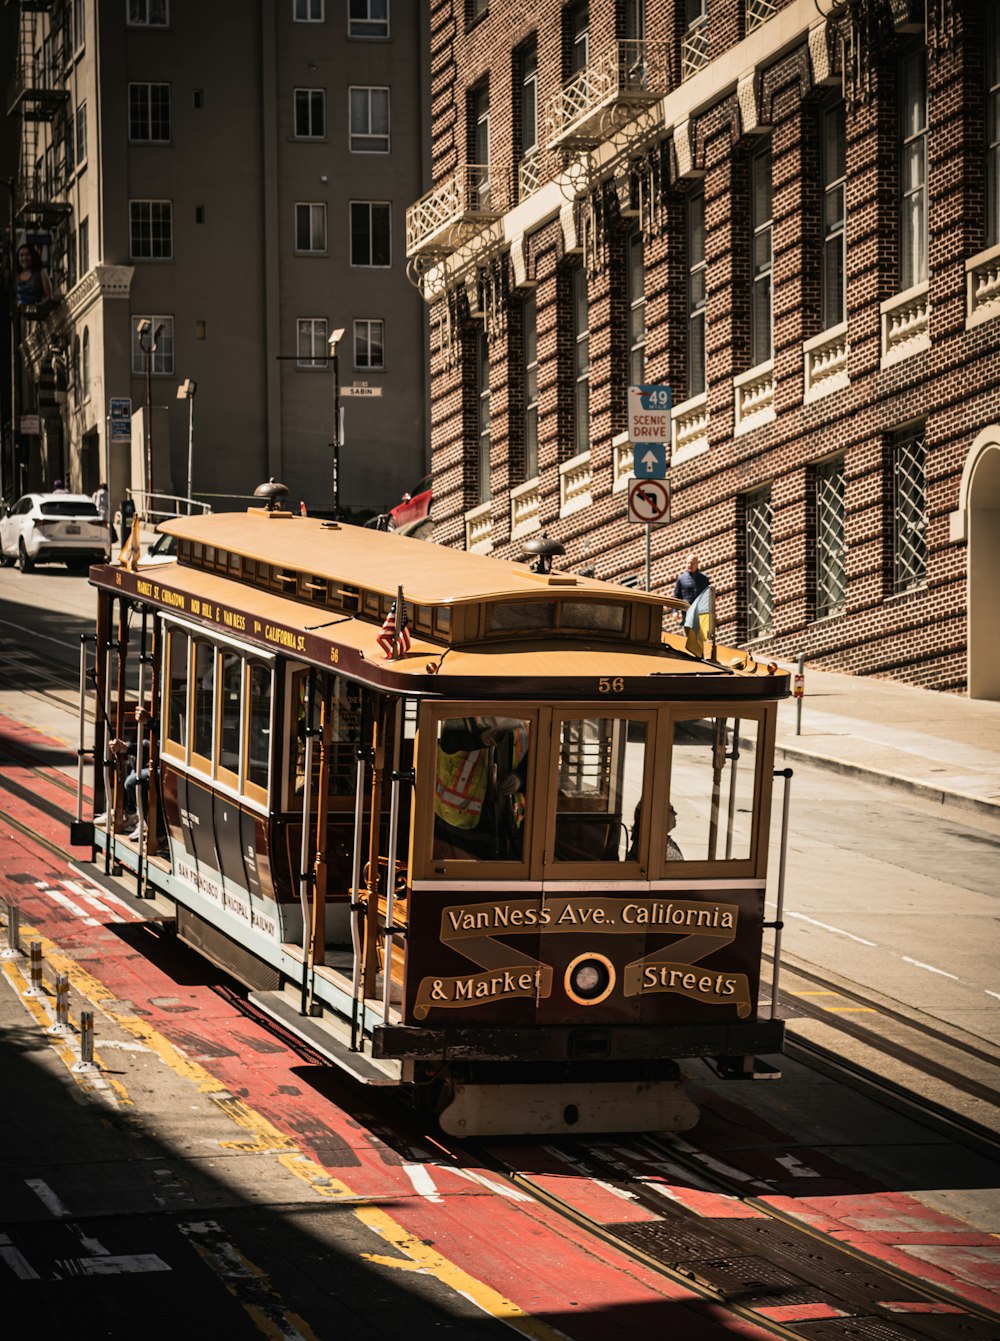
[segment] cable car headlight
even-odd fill
[[[594,952],[588,952],[577,957],[567,966],[564,976],[564,989],[567,996],[577,1004],[589,1006],[601,1003],[609,996],[615,985],[616,973],[613,963],[605,956]]]

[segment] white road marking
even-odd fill
[[[102,1040],[100,1046],[102,1051],[110,1049],[141,1053],[151,1051],[146,1045],[138,1041],[126,1040]]]
[[[901,956],[903,961],[915,966],[956,981],[961,981],[956,975],[905,955]]]
[[[511,1185],[495,1181],[476,1171],[454,1166],[448,1166],[436,1165],[440,1168],[447,1168],[453,1173],[461,1177],[478,1184],[490,1191],[517,1202],[530,1202],[534,1199]]]
[[[20,1280],[39,1280],[40,1276],[31,1266],[5,1233],[0,1233],[0,1259],[4,1260]]]
[[[107,906],[102,897],[89,891],[75,881],[65,880],[61,882],[63,887],[89,904],[103,915],[104,919],[121,924],[126,920]]]
[[[794,1177],[807,1177],[814,1178],[823,1176],[818,1172],[805,1165],[793,1154],[777,1157],[776,1162],[789,1170]]]
[[[61,1218],[72,1214],[69,1209],[43,1180],[30,1178],[25,1180],[26,1184],[42,1202],[54,1217]]]
[[[75,916],[81,919],[85,925],[96,927],[101,925],[98,919],[91,916],[81,907],[66,895],[42,882],[35,882],[41,892]]]
[[[988,989],[984,989],[986,995],[990,996],[997,999],[1000,999],[1000,993],[992,991]]]
[[[439,1203],[443,1200],[435,1185],[426,1163],[408,1163],[401,1166],[409,1178],[416,1193],[431,1202]]]
[[[157,1254],[134,1254],[121,1256],[95,1256],[88,1258],[75,1259],[75,1263],[83,1276],[100,1276],[173,1271]]]
[[[810,917],[802,913],[793,911],[784,913],[789,917],[804,921],[835,934],[848,938],[856,942],[874,948],[878,948],[876,943]]]

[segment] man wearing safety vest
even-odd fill
[[[435,857],[475,858],[481,860],[521,860],[525,806],[525,771],[528,748],[528,723],[518,719],[470,718],[444,720],[440,725],[435,793]]]

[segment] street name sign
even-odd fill
[[[40,416],[36,414],[26,414],[21,416],[20,425],[20,429],[21,433],[27,436],[40,436]]]
[[[109,406],[110,442],[131,442],[131,426],[132,404],[130,398],[110,398]]]
[[[666,446],[662,443],[654,442],[650,443],[633,443],[633,463],[634,475],[641,479],[665,479],[667,474]]]
[[[670,488],[665,479],[630,479],[628,486],[628,518],[630,522],[648,525],[666,524],[670,519]]]
[[[344,386],[341,390],[339,394],[345,397],[365,397],[370,398],[382,396],[383,390],[381,386],[372,387],[365,384],[353,384],[355,385]]]
[[[662,385],[631,385],[628,390],[628,434],[630,442],[647,444],[652,442],[668,443],[671,439],[671,415],[672,395],[670,387]]]

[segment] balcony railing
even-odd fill
[[[673,407],[672,414],[673,444],[672,449],[672,465],[707,451],[709,446],[708,432],[709,418],[707,392],[702,392]]]
[[[64,177],[60,171],[52,175],[47,173],[22,175],[17,180],[15,190],[15,213],[19,216],[29,216],[44,224],[55,222],[71,211]]]
[[[406,216],[406,243],[408,256],[449,252],[503,213],[508,203],[500,174],[488,165],[464,165],[407,209]]]
[[[591,490],[592,477],[589,450],[560,465],[560,516],[565,517],[590,505],[592,501]]]
[[[465,512],[466,550],[481,553],[489,553],[492,549],[492,525],[491,502],[487,502]]]
[[[534,532],[540,529],[540,480],[536,477],[510,490],[511,517],[511,540],[516,539]]]
[[[611,43],[598,59],[581,70],[559,89],[549,102],[548,113],[552,143],[567,146],[573,144],[593,144],[608,136],[616,127],[616,117],[619,113],[651,103],[668,91],[668,56],[666,44],[634,40],[622,40]]]
[[[805,383],[804,390],[804,402],[809,402],[836,391],[846,389],[850,381],[848,369],[849,345],[846,321],[803,343]]]
[[[966,260],[967,305],[966,320],[970,327],[1000,316],[1000,244]]]
[[[537,146],[524,155],[518,166],[518,198],[522,200],[537,191],[541,184],[541,173],[540,154]]]
[[[775,380],[773,360],[768,360],[733,379],[735,398],[735,435],[742,434],[769,422],[775,418]]]
[[[761,26],[777,12],[779,8],[778,0],[746,0],[746,31],[748,35]]]
[[[931,310],[927,283],[924,282],[880,304],[882,343],[881,367],[888,366],[930,348],[930,316]]]
[[[626,431],[612,439],[612,493],[625,490],[632,475],[634,462],[633,446]]]
[[[68,92],[56,70],[62,70],[64,62],[61,48],[50,62],[31,58],[20,61],[7,87],[7,110],[9,115],[20,109],[22,115],[30,120],[51,120],[59,109],[68,101]]]
[[[704,15],[684,33],[681,45],[681,80],[686,80],[707,66],[709,61],[709,47],[708,16]]]

